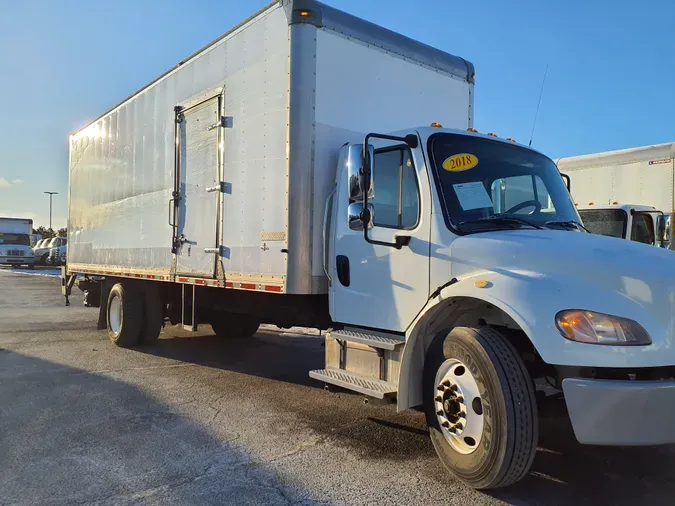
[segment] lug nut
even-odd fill
[[[450,381],[448,380],[446,380],[441,383],[442,386],[447,387],[451,385]]]
[[[466,413],[464,411],[460,411],[457,416],[460,418],[462,418],[466,416]]]
[[[457,396],[456,401],[460,403],[463,403],[464,399],[461,395],[459,396]]]
[[[442,385],[439,385],[437,388],[438,391],[444,391],[445,389],[446,388]]]
[[[440,410],[435,413],[440,416],[444,414],[443,410]]]
[[[441,423],[441,426],[447,428],[449,428],[450,425],[449,422],[445,421]]]
[[[457,385],[453,385],[455,384],[449,386],[450,390],[455,391],[457,390]]]
[[[458,430],[463,430],[464,428],[462,424],[460,423],[459,423],[455,425],[455,428]]]
[[[442,400],[443,400],[441,396],[437,396],[435,399],[436,402],[442,402]]]

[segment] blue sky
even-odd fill
[[[443,0],[326,0],[331,5],[472,61],[476,67],[475,124],[480,131],[492,131],[526,143],[529,137],[544,69],[549,65],[533,146],[554,157],[675,141],[675,3],[670,0],[604,0],[553,2],[537,0],[462,2]],[[54,201],[54,227],[65,226],[68,164],[67,136],[264,5],[268,0],[120,0],[113,2],[83,2],[79,0],[0,0],[0,94],[3,114],[0,123],[0,216],[26,216],[46,225],[48,218],[48,198],[42,191],[59,191]]]

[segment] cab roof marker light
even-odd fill
[[[302,17],[311,17],[311,11],[305,10],[298,10],[298,15]]]
[[[515,143],[517,141],[514,138],[510,137],[509,137],[505,139],[507,140],[507,141]]]
[[[620,203],[617,201],[613,201],[612,203],[613,205],[617,205]]]
[[[478,133],[478,130],[476,128],[470,127],[466,129],[468,130],[466,131],[474,133]]]
[[[590,206],[594,205],[594,202],[589,202],[588,205]]]
[[[430,127],[437,128],[442,128],[442,124],[438,122],[432,122],[430,125]]]
[[[486,135],[493,137],[498,137],[497,134],[496,134],[492,132],[491,132]]]

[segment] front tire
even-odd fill
[[[126,282],[117,283],[111,288],[107,304],[107,325],[109,337],[112,342],[118,346],[123,347],[132,347],[138,345],[143,321],[143,304],[142,291],[140,287],[131,282]]]
[[[432,442],[439,457],[448,470],[463,482],[476,489],[488,489],[508,486],[522,479],[530,469],[536,451],[538,436],[537,406],[532,381],[516,349],[499,331],[488,327],[474,328],[458,327],[435,338],[426,355],[424,373],[424,408]]]

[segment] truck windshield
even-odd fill
[[[534,151],[500,141],[458,134],[441,133],[430,136],[429,145],[434,174],[445,211],[446,222],[449,227],[462,233],[482,232],[487,230],[519,228],[567,228],[578,229],[575,225],[580,220],[570,196],[557,168],[552,160]]]
[[[30,236],[27,234],[20,234],[4,233],[0,232],[0,244],[11,245],[15,245],[30,246]]]
[[[591,233],[595,234],[621,238],[626,238],[627,214],[624,210],[618,209],[604,209],[602,210],[580,210],[579,212],[584,224]]]

